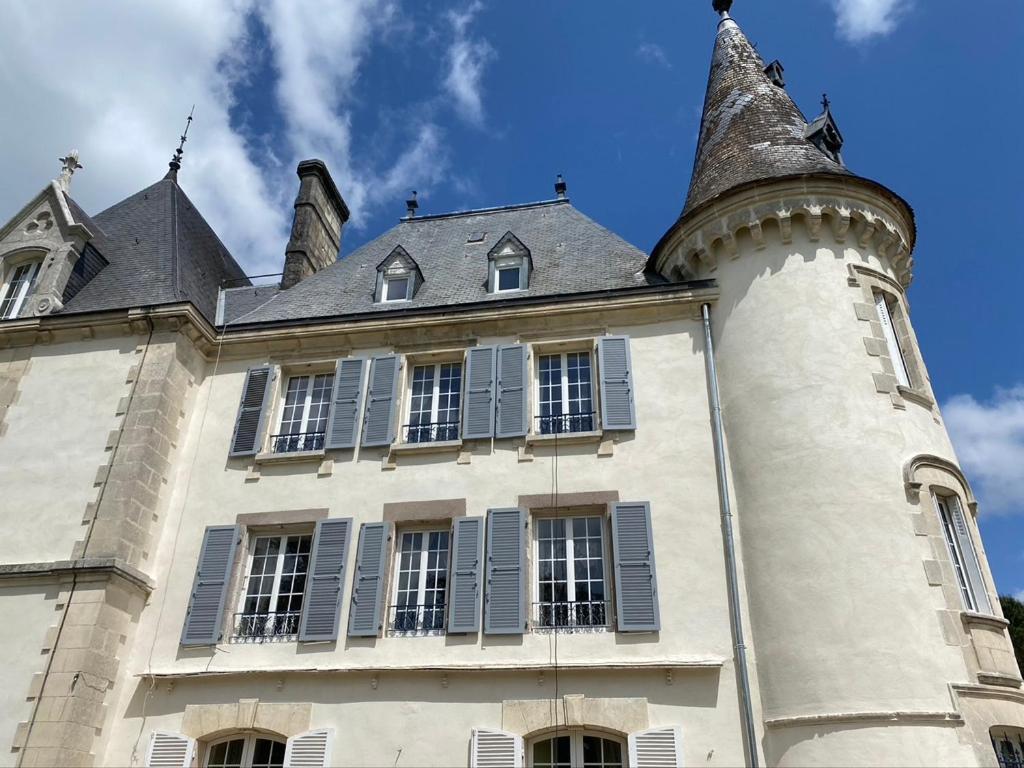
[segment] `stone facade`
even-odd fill
[[[349,216],[349,210],[322,162],[318,161],[306,161],[299,164],[297,172],[300,180],[300,187],[295,203],[295,211],[291,235],[287,247],[281,286],[286,289],[335,262],[341,246],[341,231]]]

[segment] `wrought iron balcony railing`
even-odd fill
[[[325,432],[306,432],[308,433],[285,434],[272,435],[271,440],[271,452],[276,453],[286,453],[323,450],[325,443]]]
[[[282,612],[278,613],[234,613],[232,642],[259,642],[293,640],[298,635],[301,612]]]
[[[534,603],[534,626],[539,628],[558,629],[600,628],[609,626],[611,617],[610,603],[603,601],[575,601],[573,602],[542,602]]]
[[[445,631],[446,603],[430,605],[394,605],[389,608],[388,631],[394,634],[439,634]]]
[[[404,426],[406,443],[424,443],[448,441],[454,441],[459,439],[459,421],[454,421],[432,423],[410,424]]]
[[[586,432],[593,431],[596,427],[596,411],[587,413],[544,415],[536,417],[538,422],[537,432],[541,435]]]

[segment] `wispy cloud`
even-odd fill
[[[640,60],[668,69],[673,68],[666,53],[662,47],[654,43],[648,42],[642,42],[636,49],[635,54]]]
[[[981,403],[969,395],[954,396],[942,407],[946,422],[964,469],[975,484],[975,489],[985,511],[1007,514],[1024,514],[1024,384],[1008,389],[997,389],[992,399]]]
[[[449,12],[448,17],[454,38],[447,52],[447,73],[443,85],[452,99],[457,113],[468,122],[481,127],[484,121],[483,90],[483,77],[485,66],[496,55],[491,45],[483,38],[473,39],[468,32],[473,19],[483,8],[482,2],[475,0],[462,10]]]
[[[831,0],[837,16],[837,31],[842,38],[853,43],[860,43],[875,37],[887,35],[893,31],[902,17],[911,8],[912,0]]]
[[[1024,602],[1024,590],[1019,590],[1014,596],[1015,599],[1021,602]]]

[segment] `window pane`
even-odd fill
[[[520,286],[520,267],[506,267],[498,269],[498,291],[517,290]]]
[[[14,317],[20,309],[21,304],[31,288],[31,284],[35,276],[37,263],[21,264],[10,274],[9,281],[0,304],[0,318],[6,319]]]
[[[280,427],[280,434],[298,434],[302,432],[302,423],[305,410],[305,401],[311,377],[305,376],[299,377],[291,377],[288,382]]]
[[[391,629],[396,632],[430,632],[444,629],[446,600],[449,536],[449,531],[407,532],[401,536],[401,557],[398,564],[397,584]]]
[[[540,434],[552,434],[561,431],[561,419],[555,418],[563,413],[561,382],[561,355],[547,355],[539,357],[538,375],[540,419],[539,430]]]
[[[252,768],[282,768],[284,761],[285,743],[267,739],[257,738],[255,741],[252,762]]]
[[[386,278],[385,301],[394,301],[403,300],[408,297],[408,293],[409,277],[404,277],[398,278],[394,277]]]

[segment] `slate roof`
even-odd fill
[[[255,323],[338,316],[539,297],[635,287],[664,282],[660,277],[643,274],[647,255],[578,211],[565,199],[530,204],[407,219],[369,243],[289,289],[277,292],[257,309],[250,310],[253,291],[226,292],[224,319],[232,323]],[[515,293],[487,294],[488,252],[510,230],[531,250],[534,266],[528,290]],[[411,301],[399,303],[374,303],[377,266],[400,244],[419,265],[425,280]]]
[[[60,312],[66,314],[158,305],[191,301],[210,322],[214,322],[219,288],[225,283],[248,283],[243,271],[174,179],[165,178],[90,218],[75,203],[72,210],[77,220],[85,224],[95,236],[91,243],[109,263],[73,297]]]
[[[804,137],[808,122],[785,89],[774,85],[764,71],[764,63],[735,21],[727,17],[719,24],[709,78],[693,174],[682,216],[721,194],[745,183],[808,173],[851,175],[845,168],[832,160]]]

